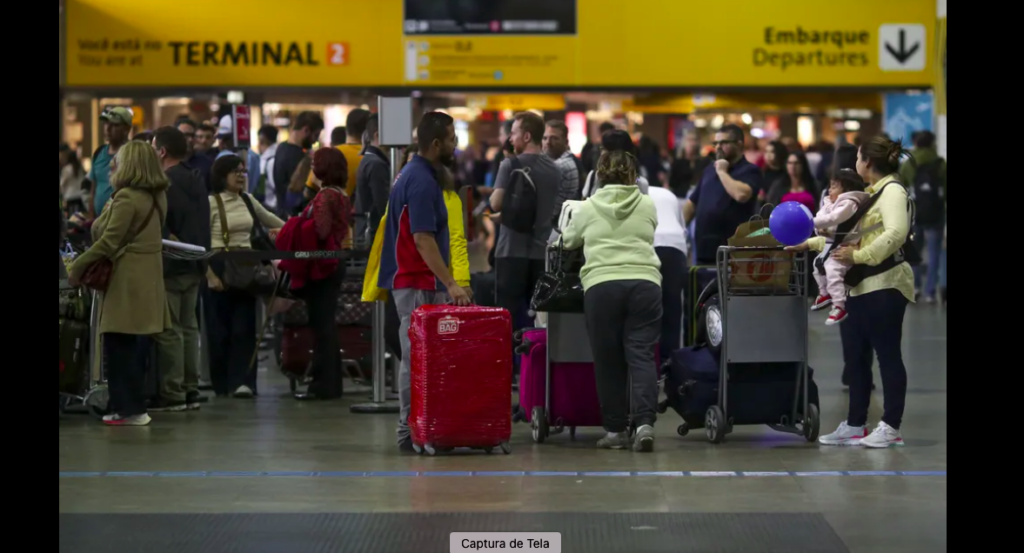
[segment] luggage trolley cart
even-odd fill
[[[808,357],[809,353],[808,288],[806,267],[808,255],[785,253],[782,247],[753,248],[747,247],[721,247],[717,253],[717,260],[722,342],[720,361],[721,366],[718,404],[711,407],[706,414],[705,431],[710,442],[719,444],[733,431],[733,419],[730,415],[729,394],[730,366],[738,364],[761,363],[797,363],[792,410],[777,421],[767,424],[776,431],[801,435],[811,442],[816,441],[820,430],[819,406],[810,402]]]
[[[87,373],[83,382],[81,395],[75,395],[60,393],[59,396],[69,404],[72,402],[81,404],[96,418],[101,419],[108,414],[109,391],[102,359],[98,353],[101,349],[101,338],[98,334],[99,322],[99,293],[88,291],[90,295],[89,343],[86,352],[89,357]],[[75,290],[64,280],[60,280],[58,290],[65,291]]]

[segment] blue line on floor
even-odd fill
[[[947,477],[947,471],[832,471],[810,472],[706,472],[702,471],[684,472],[511,472],[428,471],[424,472],[59,472],[59,479],[122,478],[331,478],[417,478],[423,477],[462,478],[472,477],[489,478],[530,477],[614,478],[647,477],[676,478],[755,478],[778,477],[814,478],[827,477]]]

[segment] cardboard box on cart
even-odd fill
[[[793,253],[780,251],[736,252],[730,253],[730,278],[729,285],[731,289],[749,289],[753,288],[780,291],[788,291],[793,267]],[[753,220],[738,227],[736,233],[727,241],[730,247],[779,248],[783,245],[768,232],[755,236],[751,235],[768,228],[768,220],[758,217]]]

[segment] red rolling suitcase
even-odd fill
[[[301,382],[308,375],[313,358],[315,339],[312,329],[307,327],[300,327],[296,328],[284,328],[282,338],[280,368],[283,374],[291,380]]]
[[[430,455],[459,448],[481,449],[489,453],[499,447],[505,455],[511,453],[510,442],[512,430],[511,402],[512,386],[512,323],[510,314],[502,309],[478,307],[424,306],[413,313],[410,330],[412,403],[409,423],[415,449]]]

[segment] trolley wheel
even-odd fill
[[[575,441],[577,436],[577,427],[570,427],[570,437],[571,441]]]
[[[706,415],[705,429],[708,440],[714,444],[719,444],[723,442],[727,431],[727,423],[725,420],[724,413],[718,405],[710,407]]]
[[[687,437],[690,432],[690,428],[688,424],[684,423],[677,428],[677,432],[680,437]]]
[[[804,418],[803,428],[805,437],[807,441],[813,443],[817,441],[820,435],[820,427],[821,423],[820,418],[820,412],[819,407],[815,404],[810,404],[808,413]]]
[[[722,312],[720,304],[720,298],[717,294],[709,298],[700,314],[698,322],[698,331],[704,339],[698,341],[706,342],[710,350],[716,354],[720,353],[724,339],[724,330]]]
[[[503,442],[503,443],[499,445],[501,450],[504,455],[511,455],[512,451],[511,445],[507,442]]]
[[[89,412],[91,414],[98,419],[102,420],[104,416],[109,414],[108,406],[109,402],[109,390],[107,385],[100,385],[89,391],[83,401]]]
[[[293,394],[297,393],[298,389],[298,384],[295,378],[289,378],[289,380],[290,392]]]
[[[533,409],[531,417],[531,425],[533,438],[536,444],[543,444],[549,435],[550,430],[545,409],[538,406]]]
[[[659,403],[658,408],[657,410],[658,414],[663,414],[667,413],[669,407],[669,403],[667,399],[666,401]]]
[[[494,448],[492,447],[487,447],[483,448],[483,450],[485,453],[485,454],[489,455],[493,454],[494,450]]]
[[[433,457],[437,455],[437,450],[430,444],[426,444],[423,448],[425,453],[429,456]]]

